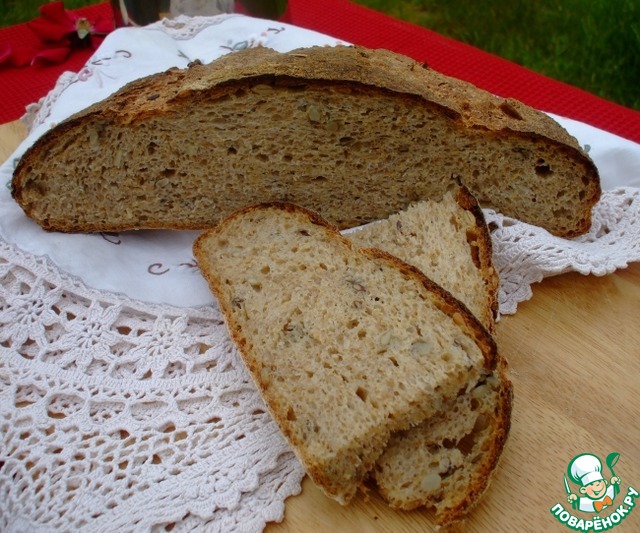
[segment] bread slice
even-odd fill
[[[514,100],[499,98],[462,81],[449,78],[406,57],[388,51],[339,46],[301,49],[285,54],[261,47],[229,54],[207,65],[196,64],[185,70],[174,69],[133,82],[109,98],[64,121],[41,137],[24,155],[14,171],[12,194],[27,214],[46,229],[62,231],[119,231],[144,228],[194,229],[211,227],[234,211],[253,203],[277,200],[293,202],[317,212],[342,229],[384,218],[419,200],[440,197],[451,183],[460,180],[482,204],[563,236],[576,236],[590,228],[591,210],[601,194],[597,167],[574,139],[550,117]]]
[[[411,205],[406,210],[348,233],[348,238],[358,246],[379,248],[416,267],[466,305],[473,314],[480,320],[490,333],[494,332],[498,308],[499,277],[493,266],[491,239],[484,216],[475,199],[465,187],[452,187],[442,198],[422,201]]]
[[[225,316],[228,328],[270,411],[313,481],[327,494],[343,504],[351,500],[388,443],[391,434],[408,428],[434,415],[449,399],[495,367],[498,352],[491,336],[464,306],[415,268],[380,250],[357,248],[336,229],[314,213],[290,204],[267,204],[243,209],[199,237],[194,244],[194,255]]]
[[[461,393],[435,416],[416,427],[393,435],[384,453],[378,460],[373,475],[379,491],[392,508],[409,510],[424,506],[435,508],[435,521],[441,525],[449,525],[463,520],[478,503],[490,484],[509,434],[513,394],[512,385],[506,375],[506,361],[501,357],[495,371],[482,378]]]

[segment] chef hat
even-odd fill
[[[569,475],[574,482],[585,486],[592,482],[604,479],[601,473],[602,468],[602,464],[600,460],[597,456],[589,454],[581,454],[583,455],[576,456],[569,465]]]

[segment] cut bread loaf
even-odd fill
[[[373,476],[380,492],[392,507],[405,510],[423,506],[435,507],[437,523],[448,524],[463,519],[488,487],[509,433],[512,398],[512,387],[506,375],[506,364],[502,358],[497,368],[463,391],[434,416],[417,426],[393,435],[383,455],[378,459]],[[489,331],[494,331],[497,306],[498,275],[492,265],[491,241],[483,215],[473,197],[463,187],[446,193],[441,201],[424,201],[411,206],[407,210],[348,234],[349,239],[359,246],[380,248],[415,266],[465,304],[484,324]]]
[[[211,227],[236,210],[253,203],[280,200],[296,203],[313,210],[343,229],[383,218],[418,200],[440,197],[452,182],[460,180],[482,204],[565,237],[579,235],[590,228],[591,210],[601,194],[597,168],[572,136],[548,116],[513,100],[496,97],[465,82],[449,78],[406,57],[388,51],[341,46],[301,49],[285,54],[261,47],[229,54],[207,65],[195,64],[184,70],[174,69],[131,83],[110,97],[63,122],[44,135],[24,154],[14,172],[12,194],[25,212],[45,229],[63,231],[118,231],[143,228],[195,229]]]
[[[468,309],[415,268],[380,250],[358,248],[316,214],[291,204],[270,204],[245,208],[197,238],[193,250],[201,270],[224,313],[228,328],[270,411],[312,479],[328,495],[344,504],[350,500],[374,467],[393,433],[410,428],[437,413],[443,406],[495,368],[497,353],[495,342]]]

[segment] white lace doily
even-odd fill
[[[116,235],[63,235],[44,232],[21,213],[5,186],[0,191],[0,453],[0,531],[260,531],[267,521],[283,519],[284,499],[300,490],[302,470],[272,421],[229,339],[220,314],[190,255],[194,232],[134,232]],[[605,192],[595,211],[592,232],[572,241],[552,237],[545,231],[489,211],[485,213],[493,228],[494,260],[501,274],[500,313],[514,313],[519,302],[531,297],[531,284],[551,275],[573,270],[586,274],[604,275],[640,259],[640,146],[587,125],[556,117],[589,150],[600,170]],[[28,110],[31,133],[0,171],[1,182],[9,184],[14,162],[39,135],[70,114],[102,98],[133,78],[200,59],[206,62],[237,49],[260,44],[282,50],[314,44],[336,44],[335,39],[280,23],[230,15],[218,17],[165,21],[146,28],[119,30],[111,34],[81,72],[64,74],[50,95]]]
[[[532,297],[531,285],[547,277],[571,271],[602,276],[626,267],[629,263],[640,260],[640,188],[620,188],[604,192],[602,198],[594,210],[592,226],[588,233],[578,238],[569,240],[554,237],[542,229],[485,209],[486,220],[493,228],[492,237],[494,265],[500,274],[499,308],[501,314],[512,314],[516,312],[517,304]]]
[[[43,531],[153,531],[174,524],[173,531],[260,531],[267,521],[282,519],[285,498],[299,492],[303,472],[268,413],[237,354],[216,306],[186,309],[146,304],[90,289],[49,263],[0,241],[0,435],[0,530],[4,532]]]

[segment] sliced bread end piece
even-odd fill
[[[506,365],[502,362],[499,369],[483,378],[448,405],[440,414],[409,430],[394,434],[384,454],[378,460],[374,474],[375,481],[379,491],[393,509],[410,510],[423,506],[435,508],[435,521],[441,525],[447,525],[464,520],[488,488],[509,434],[513,395],[512,386],[505,374]]]

